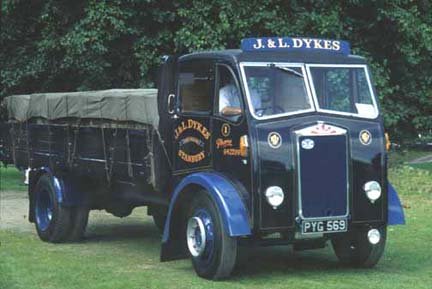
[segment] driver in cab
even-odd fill
[[[242,111],[240,101],[240,92],[238,87],[235,83],[232,77],[229,75],[225,77],[221,77],[221,87],[219,91],[219,114],[226,116],[234,116],[241,115]],[[251,98],[253,106],[257,111],[261,106],[261,98],[259,94],[256,90],[251,90]]]

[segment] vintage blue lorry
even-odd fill
[[[291,245],[297,250],[321,248],[330,241],[340,262],[359,267],[372,267],[378,262],[384,251],[387,225],[404,223],[403,211],[396,193],[387,180],[387,156],[382,117],[369,69],[364,58],[350,54],[350,45],[344,41],[321,39],[277,37],[243,39],[241,49],[192,53],[178,57],[164,57],[159,72],[158,89],[119,89],[99,91],[21,95],[6,98],[9,120],[1,124],[0,157],[4,163],[11,163],[29,174],[29,220],[35,224],[38,235],[43,241],[56,243],[80,240],[84,234],[90,210],[103,209],[119,217],[128,216],[135,207],[147,205],[149,213],[163,233],[161,255],[161,261],[190,257],[197,275],[210,279],[220,279],[230,276],[236,262],[238,247],[245,245]]]

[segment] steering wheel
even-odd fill
[[[276,114],[282,113],[286,112],[285,111],[281,106],[277,105],[273,106],[269,106],[260,108],[258,108],[255,110],[256,114],[260,117],[264,115],[266,111],[271,110]]]

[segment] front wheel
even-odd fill
[[[356,267],[370,268],[376,265],[384,252],[386,240],[386,227],[377,229],[380,236],[377,240],[376,231],[372,239],[368,238],[369,229],[358,229],[336,238],[332,240],[333,248],[337,257],[342,263]]]
[[[236,263],[237,251],[237,239],[229,236],[223,226],[222,217],[217,207],[214,202],[206,192],[200,192],[196,198],[192,202],[188,216],[186,231],[186,238],[187,244],[194,268],[197,274],[201,277],[215,280],[229,277]]]

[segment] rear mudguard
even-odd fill
[[[388,184],[388,221],[387,219],[388,225],[401,225],[405,224],[405,219],[402,205],[401,204],[400,200],[396,191],[393,186],[389,183]]]
[[[184,178],[177,186],[173,194],[170,204],[163,235],[161,254],[161,261],[168,261],[183,258],[187,256],[184,248],[185,237],[182,226],[178,222],[184,212],[180,209],[185,207],[181,203],[194,193],[200,190],[206,191],[216,204],[221,214],[224,228],[228,234],[232,237],[246,236],[251,235],[251,227],[245,203],[241,196],[246,195],[239,191],[242,189],[235,185],[224,176],[218,173],[212,172],[198,172],[190,175]]]
[[[29,208],[29,221],[34,223],[34,190],[40,177],[45,174],[49,175],[53,183],[58,203],[66,207],[73,207],[86,205],[88,201],[87,198],[87,194],[78,187],[80,182],[74,178],[67,175],[58,176],[54,174],[50,168],[46,167],[39,168],[35,168],[30,170],[29,175],[29,182],[28,191],[30,203]]]

